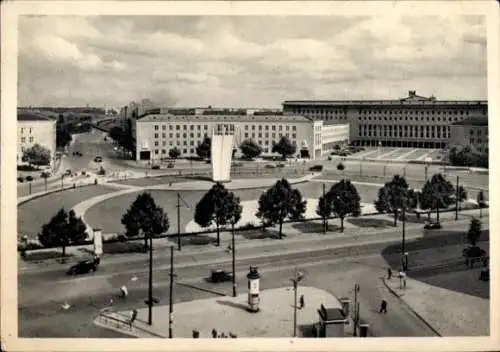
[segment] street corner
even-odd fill
[[[249,312],[248,294],[241,294],[236,297],[216,297],[179,303],[175,303],[175,310],[172,315],[174,338],[191,338],[194,330],[199,331],[201,338],[211,338],[214,330],[219,334],[223,333],[228,336],[247,337],[291,337],[293,332],[293,319],[295,304],[294,289],[284,287],[282,288],[263,290],[259,295],[258,312]],[[168,333],[170,312],[167,305],[153,307],[153,324],[148,326],[148,308],[138,309],[136,318],[131,327],[129,322],[133,314],[131,310],[115,312],[105,312],[105,316],[95,319],[95,324],[106,328],[117,329],[136,336],[164,336]],[[299,286],[297,290],[297,325],[300,331],[302,327],[310,327],[319,320],[317,311],[322,305],[328,308],[340,308],[341,304],[335,296],[322,289],[306,286]]]

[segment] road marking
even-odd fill
[[[412,150],[396,158],[397,160],[401,160],[406,158],[409,155],[417,152],[419,150],[417,149],[412,149]]]
[[[396,149],[387,153],[382,154],[377,157],[376,158],[380,160],[381,160],[390,155],[398,152],[402,150],[404,148],[396,148]]]

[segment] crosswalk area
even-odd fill
[[[408,161],[424,161],[428,160],[437,161],[441,160],[445,156],[445,152],[439,149],[408,148],[384,147],[377,148],[367,148],[360,152],[350,155],[349,159],[357,160],[361,159],[382,161],[386,160],[407,162]]]

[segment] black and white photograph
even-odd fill
[[[149,341],[148,348],[169,350],[169,338],[203,348],[198,339],[222,339],[219,351],[251,337],[240,348],[257,349],[260,338],[280,339],[288,349],[311,346],[327,350],[374,341],[371,349],[490,350],[499,347],[494,324],[494,268],[499,268],[498,251],[490,242],[490,226],[498,232],[489,204],[498,215],[498,190],[489,180],[496,151],[494,121],[498,116],[498,2],[460,2],[322,2],[283,2],[205,2],[115,2],[85,1],[65,2],[6,2],[13,50],[2,52],[2,74],[13,84],[2,83],[2,210],[2,257],[9,259],[9,268],[2,262],[2,348],[7,351],[92,349],[104,350],[99,341],[122,343],[122,350],[147,350],[134,343]],[[446,339],[464,337],[464,344],[446,345]],[[399,343],[397,349],[374,337]]]

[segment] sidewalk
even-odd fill
[[[219,297],[176,303],[174,307],[173,336],[177,338],[192,338],[192,331],[196,328],[200,333],[200,338],[212,338],[211,331],[215,328],[219,333],[234,334],[239,338],[258,337],[289,338],[293,337],[293,317],[294,295],[292,288],[268,289],[260,292],[260,311],[256,313],[250,313],[246,310],[248,295],[242,294],[235,297]],[[137,318],[131,330],[123,326],[117,328],[115,325],[104,322],[102,318],[97,317],[93,322],[98,326],[138,337],[168,337],[169,319],[169,305],[155,307],[152,327],[147,324],[148,308],[139,309]],[[328,308],[341,308],[340,304],[336,297],[323,290],[312,287],[298,286],[297,296],[304,295],[305,301],[305,307],[297,310],[297,337],[303,337],[312,325],[320,320],[317,311],[321,304]],[[131,315],[131,310],[111,313],[114,317],[128,320]]]
[[[490,334],[490,300],[432,285],[407,277],[406,282],[406,288],[401,289],[398,277],[394,277],[390,280],[384,279],[385,284],[392,293],[404,302],[419,316],[428,323],[443,336],[447,337],[454,336],[486,336]],[[478,280],[480,269],[473,269],[450,274],[454,276],[456,280],[462,281],[463,285],[467,285],[488,284]]]

